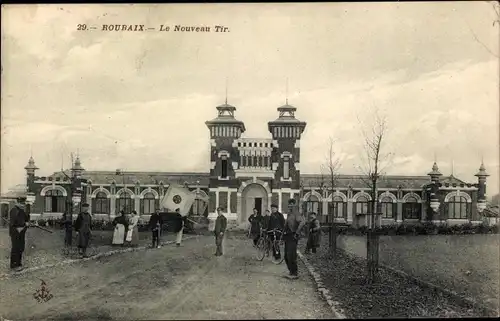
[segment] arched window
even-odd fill
[[[65,205],[66,200],[63,194],[60,190],[54,189],[50,190],[45,193],[45,208],[44,212],[53,213],[64,213],[65,211],[66,203]]]
[[[149,215],[154,213],[157,206],[157,203],[154,194],[149,192],[144,195],[144,197],[141,201],[141,213],[144,214]]]
[[[466,198],[462,196],[454,196],[450,198],[450,199],[446,204],[448,208],[448,218],[451,219],[467,219],[468,217],[469,207]]]
[[[394,212],[395,212],[394,208],[394,204],[391,198],[389,197],[383,197],[381,201],[380,201],[382,216],[382,218],[390,218],[390,219],[394,218]]]
[[[334,218],[346,218],[347,211],[346,210],[347,203],[343,201],[342,197],[338,196],[334,196],[332,202],[329,203],[329,213],[332,213]]]
[[[369,201],[367,197],[365,196],[360,196],[357,198],[356,205],[356,214],[368,214],[369,206]]]
[[[118,199],[116,201],[116,211],[117,213],[122,210],[123,210],[125,214],[129,214],[132,212],[133,208],[133,201],[129,192],[125,191],[123,191],[120,195]]]
[[[106,193],[104,192],[98,192],[96,195],[95,199],[93,201],[93,211],[91,211],[95,214],[109,214],[110,212],[110,201],[107,197]]]
[[[313,195],[310,195],[306,203],[306,207],[307,213],[314,212],[319,216],[322,215],[322,205],[320,201],[317,196]]]
[[[410,198],[409,196],[404,204],[403,202],[403,219],[420,219],[421,215],[421,206],[416,198],[412,196],[410,196]]]

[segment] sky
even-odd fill
[[[1,128],[1,192],[25,181],[25,166],[32,153],[41,177],[70,166],[70,153],[78,151],[83,165],[87,170],[172,171],[209,171],[209,132],[204,122],[216,117],[216,107],[226,100],[237,108],[235,116],[248,128],[243,137],[270,138],[266,123],[279,117],[276,109],[287,101],[297,108],[296,117],[308,123],[301,142],[301,173],[318,173],[325,162],[330,138],[335,139],[334,148],[341,161],[341,174],[359,174],[358,166],[363,166],[362,129],[371,125],[375,109],[387,119],[387,133],[384,139],[383,151],[393,154],[385,173],[400,175],[427,175],[435,159],[443,175],[451,174],[474,184],[482,158],[489,174],[488,196],[499,192],[499,26],[493,4],[488,2],[406,2],[396,3],[235,4],[79,5],[3,5],[1,19]],[[103,24],[140,24],[156,29],[140,32],[101,31]],[[204,33],[159,31],[159,26],[211,26],[213,31]],[[214,25],[228,26],[228,33],[214,32]],[[78,23],[87,25],[87,31],[76,30]]]

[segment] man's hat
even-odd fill
[[[26,202],[27,198],[25,197],[18,197],[17,200],[18,203],[22,203]]]
[[[290,199],[288,202],[289,205],[295,205],[296,204],[296,200],[294,199]]]
[[[273,204],[272,203],[271,208],[277,208],[279,207],[275,204]]]
[[[89,207],[89,204],[88,203],[84,203],[83,202],[82,207]]]

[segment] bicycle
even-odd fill
[[[276,250],[280,255],[278,259],[275,258],[274,253],[271,257],[272,262],[276,264],[281,264],[284,259],[284,242],[282,237],[283,235],[282,231],[278,229],[274,229],[270,231],[261,231],[261,235],[258,241],[257,246],[257,260],[261,261],[267,256],[269,256],[270,251]],[[272,241],[270,238],[271,234],[273,236]]]

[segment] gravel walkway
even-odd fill
[[[215,248],[213,237],[201,236],[184,243],[182,247],[168,246],[163,248],[122,254],[31,273],[20,277],[0,281],[0,310],[5,318],[13,320],[20,319],[67,319],[79,320],[103,318],[108,319],[293,319],[299,318],[316,319],[333,318],[330,309],[318,296],[304,266],[300,263],[300,280],[289,280],[282,277],[286,269],[284,264],[276,265],[266,258],[262,263],[254,259],[255,251],[248,240],[238,236],[229,236],[225,243],[225,256],[213,257]],[[46,303],[37,303],[31,296],[40,285],[40,278],[45,281],[54,298]]]

